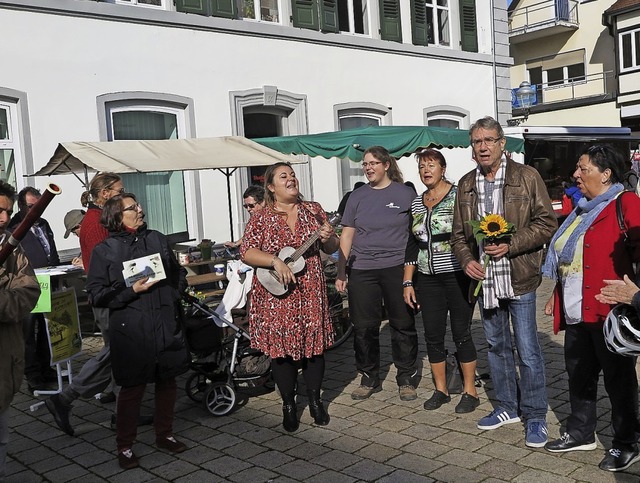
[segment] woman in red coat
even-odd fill
[[[574,175],[579,189],[585,196],[560,227],[551,242],[543,271],[544,275],[558,282],[554,294],[545,307],[545,314],[554,315],[554,330],[565,329],[565,362],[568,375],[571,412],[566,422],[566,431],[560,439],[547,443],[545,447],[549,452],[563,452],[595,449],[597,385],[600,371],[604,374],[605,387],[611,402],[612,448],[608,450],[599,467],[608,471],[622,471],[640,459],[636,435],[640,427],[638,420],[638,384],[635,368],[635,359],[610,352],[606,346],[603,333],[603,324],[612,306],[596,300],[606,279],[622,279],[624,275],[633,275],[633,262],[640,260],[640,252],[632,253],[628,249],[619,226],[616,210],[617,197],[621,196],[623,219],[630,245],[640,243],[640,197],[623,192],[622,178],[624,171],[623,157],[608,144],[588,148],[579,159]]]

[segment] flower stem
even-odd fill
[[[487,270],[490,257],[489,255],[485,254],[483,260],[483,267],[485,270],[485,279],[487,275]],[[477,284],[476,288],[473,294],[474,297],[477,297],[482,286],[482,284],[483,280],[479,280]]]

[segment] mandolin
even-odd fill
[[[305,266],[305,261],[302,255],[319,239],[320,233],[320,227],[301,246],[296,249],[288,246],[281,249],[277,256],[289,266],[294,275],[303,270]],[[276,296],[284,295],[289,289],[288,285],[284,285],[280,280],[279,274],[273,269],[261,268],[257,268],[256,273],[258,280],[267,291]],[[340,221],[341,215],[337,212],[327,221],[333,226],[337,225]]]

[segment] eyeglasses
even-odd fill
[[[383,164],[383,162],[379,161],[373,161],[369,162],[363,162],[361,167],[365,169],[369,167],[374,167],[380,164]]]
[[[245,203],[247,204],[243,204],[243,207],[248,210],[253,209],[256,207],[257,203]]]
[[[105,188],[106,189],[110,191],[114,191],[119,194],[124,194],[125,192],[125,188],[123,187],[117,190],[110,187],[110,186]]]
[[[135,203],[125,208],[123,208],[123,212],[128,211],[135,211],[141,209],[141,205],[139,203]]]
[[[439,166],[441,165],[433,163],[429,163],[427,164],[421,164],[419,165],[419,169],[426,169],[433,170],[437,167],[441,167]]]
[[[473,140],[472,139],[471,143],[475,148],[479,148],[483,143],[488,147],[493,147],[496,143],[502,139],[502,137],[495,138],[491,137],[484,137],[486,138]]]

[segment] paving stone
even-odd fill
[[[71,464],[64,466],[59,466],[57,469],[46,472],[46,476],[49,480],[57,482],[62,483],[70,481],[75,481],[81,479],[88,474],[88,471],[84,468],[78,465]]]
[[[406,435],[389,431],[387,431],[376,436],[371,440],[377,443],[399,449],[406,445],[416,441],[416,438]]]
[[[344,468],[354,464],[363,459],[362,458],[353,454],[335,450],[323,454],[317,457],[313,458],[313,462],[326,468],[338,471]]]
[[[464,468],[473,469],[491,459],[490,457],[482,454],[465,451],[458,449],[453,449],[453,450],[443,454],[437,458],[439,460],[449,464],[453,464],[464,467]]]
[[[346,468],[343,472],[355,478],[366,481],[373,481],[390,474],[395,469],[391,466],[384,464],[368,461],[362,461]]]
[[[320,445],[312,443],[307,442],[303,442],[285,452],[292,457],[306,460],[310,460],[327,452],[330,451],[330,448]]]
[[[320,473],[309,478],[305,483],[325,483],[329,482],[334,483],[351,483],[357,481],[354,478],[338,472],[330,470],[325,470]]]
[[[267,448],[253,443],[248,441],[243,441],[236,445],[223,449],[223,452],[233,457],[245,460],[250,458],[267,450]]]
[[[224,456],[202,464],[201,466],[220,476],[226,477],[244,470],[252,466],[250,463],[228,456]]]
[[[278,476],[277,474],[266,469],[258,467],[252,467],[233,475],[231,475],[227,478],[231,481],[240,482],[244,483],[247,482],[257,483],[274,481]]]
[[[553,474],[560,476],[565,476],[576,470],[581,465],[567,459],[560,459],[548,452],[530,452],[530,454],[526,456],[519,461],[521,465],[544,471],[547,471],[551,468],[553,468]]]
[[[301,444],[303,442],[299,439],[288,435],[279,435],[273,439],[264,442],[264,446],[280,451],[285,451]]]
[[[178,460],[174,460],[165,464],[154,467],[152,471],[155,474],[159,477],[173,482],[176,478],[195,472],[199,469],[198,466],[192,464],[186,461]]]
[[[277,468],[278,473],[282,474],[298,481],[304,481],[311,477],[320,473],[324,470],[324,468],[311,462],[298,459],[283,465]]]
[[[335,439],[334,439],[327,443],[327,446],[330,448],[352,453],[365,446],[370,443],[354,437],[348,436],[341,436]]]
[[[427,475],[439,468],[443,466],[442,462],[437,460],[416,455],[414,454],[402,453],[397,456],[387,461],[386,464],[419,475]]]
[[[434,444],[429,441],[420,440],[409,444],[403,447],[401,451],[423,456],[429,458],[436,458],[441,455],[451,450],[452,448],[442,445]]]
[[[436,481],[426,476],[417,475],[408,471],[402,470],[397,470],[379,479],[378,479],[376,483],[395,483],[399,482],[406,483],[429,483]]]
[[[449,465],[445,465],[428,475],[439,482],[466,483],[476,483],[481,481],[484,479],[484,475],[478,472],[450,464]],[[536,480],[530,480],[530,482]]]
[[[525,471],[510,481],[514,483],[529,483],[534,481],[537,483],[574,483],[575,479],[564,476],[560,476],[556,474],[539,470],[530,469]]]
[[[270,469],[276,468],[282,465],[290,462],[294,460],[294,457],[283,453],[279,451],[266,451],[248,459],[248,461],[254,465]]]
[[[443,444],[450,447],[462,449],[469,451],[476,451],[484,446],[488,445],[491,441],[480,436],[450,431],[443,433],[434,439],[433,441],[439,444]]]
[[[175,479],[173,483],[200,483],[204,482],[211,483],[220,483],[228,481],[227,480],[215,475],[210,472],[203,469],[197,471],[181,477]]]
[[[381,445],[376,443],[372,443],[364,447],[356,452],[355,454],[365,459],[368,459],[382,463],[383,463],[396,456],[402,453],[400,450],[391,448],[387,446]]]
[[[507,461],[516,462],[525,457],[530,452],[527,449],[516,446],[494,441],[478,449],[479,453],[485,454],[495,459],[505,460]]]
[[[483,474],[506,481],[510,481],[528,469],[515,462],[492,458],[476,467],[475,470]]]

